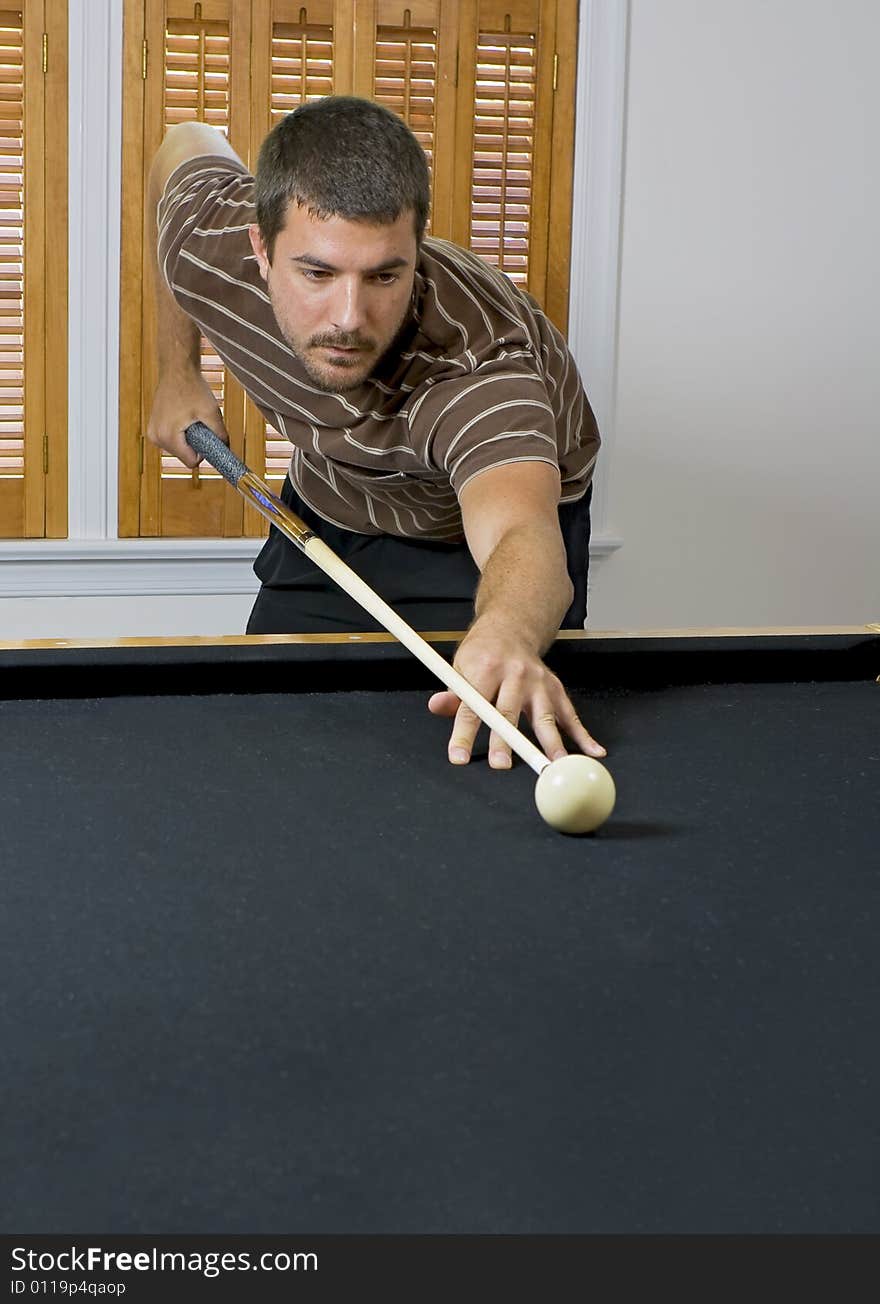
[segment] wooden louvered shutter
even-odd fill
[[[18,10],[0,10],[0,537],[64,537],[67,527],[67,75],[67,13],[60,0],[37,0]]]
[[[240,536],[243,529],[243,502],[225,492],[222,478],[205,466],[192,473],[173,457],[163,455],[143,438],[156,386],[155,313],[151,252],[144,243],[144,204],[151,162],[168,126],[185,121],[204,121],[224,132],[239,155],[247,161],[250,130],[249,70],[250,52],[250,5],[228,0],[126,0],[125,70],[132,76],[137,53],[141,55],[142,98],[127,94],[124,104],[123,197],[123,288],[120,372],[120,534],[174,536]],[[221,405],[233,448],[241,456],[244,452],[244,395],[209,347],[202,342],[202,371]]]
[[[454,239],[478,253],[543,302],[546,293],[554,100],[556,6],[533,0],[479,0],[475,17],[476,29],[462,49],[459,88],[461,94],[459,148],[469,161],[468,202],[456,195]]]

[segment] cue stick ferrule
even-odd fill
[[[275,495],[270,492],[265,484],[253,472],[247,471],[234,485],[244,497],[254,505],[261,514],[303,551],[315,536],[312,530]]]

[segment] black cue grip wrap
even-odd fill
[[[240,479],[248,473],[248,468],[216,434],[202,422],[194,422],[185,429],[185,439],[189,446],[207,460],[233,487],[237,486]]]

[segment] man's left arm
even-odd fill
[[[463,486],[459,498],[467,543],[481,574],[475,601],[475,617],[455,656],[455,667],[515,725],[525,714],[543,751],[552,760],[567,753],[561,734],[567,734],[581,751],[598,758],[607,754],[583,726],[560,681],[540,659],[555,637],[573,596],[558,517],[560,485],[558,470],[547,462],[511,463],[482,471]],[[454,764],[468,763],[481,720],[451,692],[436,693],[428,703],[433,713],[455,717],[448,756]],[[511,761],[510,747],[494,733],[490,734],[489,763],[494,768],[509,768]]]

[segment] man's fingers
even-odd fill
[[[474,685],[518,729],[521,715],[526,714],[539,746],[551,761],[566,755],[568,749],[562,735],[571,739],[577,749],[597,759],[607,756],[606,748],[594,739],[581,721],[562,684],[552,675],[542,684],[530,689],[521,666],[508,667],[503,682],[498,686],[485,681]],[[450,690],[435,692],[428,701],[429,710],[435,715],[455,719],[447,751],[452,764],[468,764],[482,722],[480,717]],[[492,730],[489,739],[488,762],[493,769],[510,769],[512,762],[511,747]]]
[[[191,469],[195,469],[203,460],[202,455],[199,454],[187,444],[185,439],[182,435],[180,439],[175,441],[175,446],[173,450],[175,456],[187,466]]]
[[[184,464],[193,469],[203,461],[202,456],[192,449],[186,440],[186,430],[193,421],[187,421],[184,426],[175,431],[173,452]],[[229,447],[230,439],[218,410],[213,420],[206,420],[201,417],[194,417],[193,420],[199,420],[215,433],[219,439]]]
[[[572,739],[579,749],[588,755],[598,759],[607,756],[607,751],[598,741],[593,738],[580,720],[573,705],[563,691],[561,702],[557,702],[555,706],[556,721]],[[554,755],[550,759],[557,759]]]
[[[183,428],[177,426],[172,430],[161,430],[155,426],[149,425],[146,432],[148,440],[163,452],[173,455],[186,466],[193,469],[200,464],[203,459],[186,441]]]
[[[548,699],[544,699],[533,711],[531,718],[532,727],[539,745],[547,757],[552,761],[558,759],[567,754],[567,750],[563,742],[559,728],[556,711],[552,703]]]
[[[452,691],[441,691],[433,694],[428,701],[428,709],[435,715],[451,718],[455,715],[461,704],[460,700]]]
[[[606,748],[594,739],[579,718],[575,709],[560,685],[556,700],[543,695],[525,710],[538,744],[551,761],[567,754],[563,733],[569,737],[579,750],[598,759],[607,756]],[[449,759],[456,764],[464,764],[469,761],[482,720],[452,692],[448,690],[435,692],[428,701],[429,710],[435,715],[456,719],[449,745]],[[515,727],[519,728],[523,710],[518,691],[507,691],[502,687],[496,706]],[[511,750],[504,740],[492,732],[489,741],[489,763],[492,768],[509,769],[512,762]]]
[[[157,387],[146,430],[147,439],[161,450],[174,456],[192,471],[204,460],[186,441],[185,434],[187,427],[195,421],[203,421],[225,444],[230,445],[230,438],[215,396],[200,372],[163,375]]]
[[[429,699],[428,706],[432,714],[448,717],[456,717],[449,745],[449,759],[455,764],[464,764],[469,761],[477,735],[483,721],[453,693],[449,692],[437,692]],[[489,745],[489,763],[492,768],[509,769],[511,765],[511,748],[499,736],[491,731]],[[516,726],[521,712],[515,706],[505,706],[499,698],[497,709]]]
[[[512,688],[506,684],[501,687],[496,705],[498,710],[513,726],[518,728],[522,708],[521,693],[518,688]],[[491,768],[502,769],[510,769],[512,764],[512,754],[510,745],[499,735],[492,730],[489,742],[489,763]]]
[[[467,764],[470,758],[476,736],[482,722],[479,717],[463,702],[456,713],[448,750],[449,760],[454,764]]]

